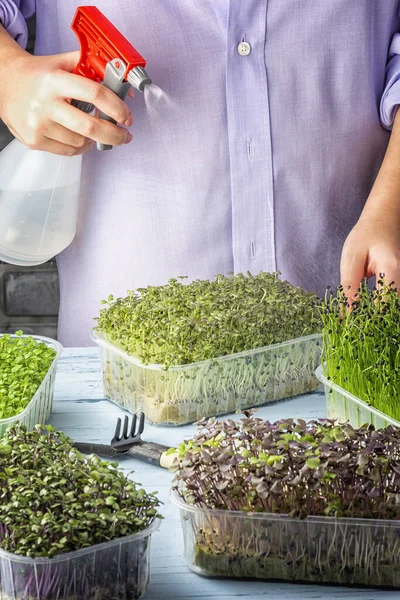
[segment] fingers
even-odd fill
[[[69,97],[91,103],[118,123],[129,127],[134,122],[130,111],[127,105],[113,92],[103,85],[80,76],[65,72],[61,70],[54,74],[55,95],[60,89],[59,98]]]
[[[70,145],[64,144],[58,141],[44,137],[40,144],[40,150],[48,152],[54,154],[65,156],[74,156],[83,154],[92,148],[93,144],[92,142],[88,142],[83,146],[78,148],[74,146]]]
[[[387,286],[392,283],[395,288],[400,289],[400,258],[394,254],[391,256],[387,256],[383,255],[377,262],[375,272],[377,286],[381,286],[382,279]]]
[[[43,132],[43,136],[49,139],[52,139],[66,145],[71,146],[77,148],[82,148],[87,145],[92,145],[92,141],[82,135],[70,130],[55,122],[51,122],[48,126],[44,128]]]
[[[51,111],[52,119],[61,126],[66,129],[77,134],[78,138],[84,137],[102,143],[117,146],[128,143],[132,140],[132,136],[128,130],[109,122],[84,113],[78,109],[64,102],[57,101],[53,105]]]
[[[340,279],[344,294],[347,298],[350,305],[354,302],[362,281],[366,275],[367,265],[367,257],[365,254],[358,252],[345,246],[342,253],[340,268]]]
[[[85,153],[93,147],[93,143],[91,140],[87,140],[85,144],[81,146],[76,146],[68,144],[43,136],[39,137],[33,142],[28,142],[19,135],[17,131],[10,127],[9,129],[16,139],[30,148],[36,150],[45,151],[59,155],[68,156],[79,155]]]
[[[66,155],[82,153],[91,147],[89,140],[112,146],[118,146],[132,141],[132,136],[127,129],[133,122],[133,118],[127,105],[115,93],[96,82],[72,73],[79,59],[79,51],[48,57],[32,57],[26,77],[30,78],[31,94],[19,94],[18,103],[10,103],[10,113],[5,121],[9,127],[13,127],[18,133],[18,138],[30,148]],[[92,104],[111,119],[109,121],[86,114],[69,103],[71,98]]]
[[[370,277],[375,276],[376,280],[376,287],[381,288],[390,284],[400,290],[400,252],[397,248],[397,241],[393,243],[378,244],[365,248],[359,243],[356,245],[350,237],[350,244],[347,240],[343,249],[340,268],[341,284],[350,306],[357,298],[357,293],[363,280]]]

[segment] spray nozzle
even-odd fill
[[[129,73],[127,79],[131,86],[142,92],[143,92],[146,85],[149,85],[153,82],[143,67],[137,66],[132,69]]]

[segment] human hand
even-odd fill
[[[84,153],[92,147],[92,141],[115,146],[129,143],[132,137],[127,129],[85,113],[71,105],[71,99],[81,100],[92,104],[98,109],[113,118],[117,123],[129,127],[134,122],[128,106],[115,94],[100,84],[72,73],[79,59],[79,52],[74,52],[51,56],[36,57],[17,50],[6,71],[6,81],[1,82],[0,95],[0,115],[15,137],[32,149],[44,150],[56,154],[69,156]]]
[[[371,212],[362,215],[347,237],[342,251],[341,262],[341,282],[344,291],[350,303],[353,301],[363,279],[375,276],[378,281],[383,274],[386,283],[394,282],[395,287],[400,288],[400,219],[398,214],[393,214],[389,211],[382,210],[379,214]]]

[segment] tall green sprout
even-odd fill
[[[397,289],[391,284],[386,284],[381,278],[376,289],[370,290],[364,281],[356,298],[350,307],[346,295],[348,291],[339,286],[336,295],[327,294],[324,311],[322,311],[323,331],[323,349],[324,373],[332,382],[391,417],[400,420],[400,299]]]

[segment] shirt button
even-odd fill
[[[237,48],[238,52],[241,56],[245,56],[249,55],[251,51],[251,47],[249,43],[247,42],[240,42]]]

